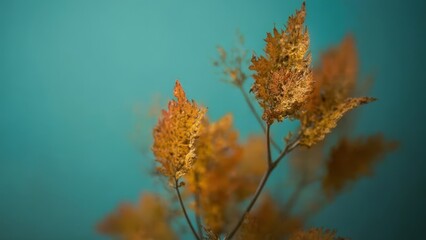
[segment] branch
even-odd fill
[[[197,226],[198,234],[201,238],[203,238],[203,234],[201,221],[200,214],[200,198],[199,196],[200,192],[199,181],[199,177],[198,172],[194,172],[195,179],[196,183],[196,191],[194,195],[195,195],[196,215],[195,213],[196,218],[196,222]]]
[[[270,126],[272,125],[268,124],[267,125],[266,132],[267,148],[267,156],[268,164],[268,168],[271,168],[272,166],[272,162],[271,149],[271,145],[270,147],[271,143],[270,132]]]
[[[287,145],[286,147],[280,154],[277,158],[272,164],[272,169],[276,168],[276,167],[283,158],[294,149],[298,146],[300,142],[299,137],[292,143]]]
[[[271,144],[271,140],[269,137],[269,133],[270,125],[267,125],[266,131],[267,135],[268,160],[268,168],[261,181],[258,186],[253,198],[252,199],[235,227],[225,239],[228,240],[232,239],[232,238],[238,230],[242,224],[244,220],[251,210],[256,202],[262,191],[270,175],[275,168],[283,157],[288,153],[292,151],[298,144],[298,140],[295,141],[295,143],[286,146],[285,150],[282,152],[275,162],[272,162],[271,150],[270,148]]]
[[[179,189],[178,179],[175,178],[175,189],[177,193],[178,198],[183,212],[187,221],[187,222],[191,229],[194,236],[197,240],[200,240],[200,238],[197,234],[189,218],[187,213],[183,202],[181,196]]]
[[[258,186],[253,198],[247,207],[243,214],[239,220],[237,224],[231,232],[225,239],[228,240],[232,239],[232,238],[238,230],[241,225],[248,214],[251,210],[261,193],[272,171],[269,170],[266,172]]]
[[[243,86],[241,85],[237,85],[237,86],[240,90],[245,100],[245,101],[249,107],[249,108],[264,132],[266,133],[267,130],[260,116],[257,112],[250,99],[248,95],[243,88]],[[274,148],[279,152],[281,152],[281,150],[277,143],[272,139],[271,138],[271,142]]]

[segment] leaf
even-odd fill
[[[309,147],[324,139],[324,138],[331,130],[337,126],[337,122],[343,117],[345,113],[363,104],[369,103],[376,100],[374,98],[364,97],[359,98],[347,98],[344,102],[339,104],[332,109],[322,108],[319,109],[320,114],[313,114],[306,119],[302,119],[302,129],[300,143],[302,145]]]
[[[384,157],[386,153],[387,153],[393,150],[397,147],[397,142],[390,142],[385,140],[382,135],[378,134],[373,136],[351,140],[345,138],[341,139],[337,145],[332,149],[331,154],[327,163],[327,171],[322,183],[322,187],[324,191],[329,198],[333,197],[337,193],[341,191],[349,184],[355,181],[361,177],[371,175],[374,164]]]
[[[288,215],[283,213],[282,208],[270,195],[265,195],[258,204],[258,207],[247,216],[240,230],[237,234],[237,239],[239,240],[276,239],[287,239],[289,235],[299,230],[303,225],[302,220],[297,217]]]
[[[228,82],[238,87],[242,87],[247,79],[248,76],[245,70],[249,60],[247,56],[247,51],[244,47],[244,38],[241,33],[237,32],[238,44],[233,48],[227,51],[222,47],[217,47],[217,51],[220,57],[212,63],[212,64],[220,69],[224,78],[222,79],[224,82]]]
[[[334,240],[343,239],[336,237],[335,231],[328,230],[324,230],[319,228],[314,228],[307,231],[301,231],[294,234],[290,237],[290,240]]]
[[[196,145],[196,153],[198,158],[192,172],[186,176],[188,184],[187,190],[194,194],[198,194],[199,202],[201,208],[199,213],[209,230],[217,234],[223,233],[230,220],[230,211],[235,210],[235,195],[239,190],[239,180],[236,171],[242,156],[242,149],[238,141],[238,133],[233,126],[233,117],[229,113],[214,123],[205,118],[202,125],[200,135]]]
[[[300,144],[309,147],[323,140],[328,133],[337,126],[337,122],[349,111],[361,105],[374,101],[374,98],[366,97],[351,98],[354,89],[357,76],[357,58],[353,38],[347,37],[339,46],[332,48],[324,54],[322,56],[320,65],[314,69],[314,82],[313,90],[304,105],[303,109],[298,117],[301,123],[300,136]]]
[[[202,125],[202,129],[198,140],[196,153],[198,157],[197,161],[194,165],[193,171],[185,177],[188,184],[187,191],[193,194],[198,194],[201,209],[198,213],[202,218],[208,229],[216,234],[223,234],[235,219],[238,215],[238,205],[251,196],[256,189],[259,182],[266,170],[266,146],[264,136],[260,137],[250,137],[245,143],[240,144],[238,140],[238,131],[233,127],[233,115],[229,114],[214,122],[209,121],[205,118]]]
[[[160,197],[151,193],[145,193],[140,200],[139,204],[135,206],[128,204],[122,204],[116,211],[105,218],[98,226],[98,230],[100,233],[121,239],[132,240],[155,239],[163,239],[168,240],[177,239],[177,235],[173,230],[170,222],[171,218],[169,211],[169,207],[164,200]]]
[[[154,140],[152,149],[156,159],[161,165],[158,169],[159,172],[168,177],[171,183],[188,173],[191,170],[196,158],[195,140],[199,137],[201,122],[205,114],[206,109],[198,106],[194,101],[189,102],[178,80],[174,89],[174,94],[177,100],[171,100],[168,105],[168,110],[163,110],[162,115],[153,132]]]
[[[251,88],[264,112],[262,117],[269,125],[276,121],[281,121],[285,118],[292,118],[296,116],[312,89],[312,72],[310,67],[311,61],[311,57],[308,51],[309,47],[309,35],[307,29],[304,24],[306,13],[305,4],[304,2],[301,8],[295,15],[290,17],[288,21],[286,30],[277,30],[275,27],[272,34],[267,32],[265,52],[265,56],[258,57],[254,56],[252,58],[251,70],[255,71],[254,77],[254,83]]]

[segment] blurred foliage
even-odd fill
[[[372,175],[375,164],[397,147],[397,143],[386,140],[382,134],[352,138],[356,114],[345,114],[350,110],[376,99],[368,97],[357,97],[353,95],[367,93],[365,84],[358,84],[358,63],[354,37],[348,36],[337,46],[331,48],[323,53],[318,64],[312,68],[309,47],[309,34],[304,22],[306,14],[305,2],[293,16],[289,17],[285,30],[274,28],[266,37],[265,55],[251,57],[250,72],[243,68],[248,60],[246,50],[242,47],[244,40],[240,34],[238,48],[227,52],[224,48],[218,47],[219,57],[213,64],[223,72],[223,79],[240,89],[249,107],[265,134],[251,136],[245,141],[239,140],[239,132],[233,127],[233,114],[228,114],[217,121],[210,120],[205,113],[206,109],[187,99],[183,89],[177,80],[174,92],[176,99],[169,102],[168,109],[161,112],[159,120],[153,132],[154,140],[152,150],[158,164],[157,173],[166,177],[169,183],[169,188],[175,191],[176,197],[170,204],[179,205],[190,229],[196,239],[258,239],[325,240],[339,239],[334,231],[316,228],[304,231],[305,226],[310,217],[333,200],[336,196],[362,177]],[[176,239],[181,232],[173,222],[181,222],[181,216],[168,205],[162,197],[144,193],[138,207],[125,204],[99,224],[99,232],[122,239]],[[271,174],[285,156],[289,156],[290,181],[293,191],[285,201],[280,200],[280,192],[261,194]],[[299,128],[285,137],[285,145],[275,142],[269,127],[287,119],[300,121]],[[253,79],[251,91],[263,112],[261,116],[243,86],[252,75]],[[192,220],[188,213],[189,208],[196,217]],[[273,156],[271,148],[275,148],[279,155]],[[308,198],[302,198],[303,194],[310,194]]]

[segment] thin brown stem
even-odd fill
[[[242,224],[244,220],[256,202],[262,191],[272,171],[269,170],[266,172],[258,186],[253,198],[252,199],[239,220],[237,224],[226,238],[226,240],[228,240],[232,239],[232,238],[238,230]]]
[[[242,85],[237,85],[237,86],[240,90],[243,96],[245,101],[249,107],[249,108],[257,121],[261,127],[264,132],[266,133],[266,129],[267,130],[262,119],[258,113],[257,112],[249,97],[249,96],[245,91]],[[277,143],[272,139],[271,138],[271,143],[275,149],[279,152],[281,152],[281,150]]]
[[[294,142],[286,146],[286,148],[284,149],[273,163],[272,165],[272,169],[276,168],[276,167],[283,158],[290,152],[298,146],[300,141],[297,138]]]
[[[196,232],[190,219],[188,215],[183,202],[182,199],[179,189],[179,186],[178,179],[175,178],[175,189],[177,193],[178,198],[180,203],[180,205],[185,216],[187,222],[191,229],[194,236],[197,240],[200,240],[200,238]]]
[[[271,145],[270,147],[271,143],[270,132],[270,126],[272,125],[268,124],[267,123],[266,132],[267,152],[268,168],[271,168],[272,166],[272,162],[271,149]]]
[[[268,160],[268,166],[267,170],[259,184],[255,193],[252,199],[234,228],[226,238],[226,240],[230,240],[236,233],[242,224],[244,220],[251,210],[255,204],[268,180],[270,176],[270,175],[282,158],[288,153],[292,151],[298,145],[298,141],[286,147],[285,149],[275,161],[272,161],[271,148],[271,140],[269,135],[270,125],[267,125],[266,131],[267,135]]]
[[[244,99],[249,107],[251,111],[255,117],[260,126],[261,126],[262,130],[266,132],[266,128],[263,122],[263,121],[260,116],[257,112],[250,99],[248,95],[245,91],[242,85],[238,85],[238,87],[242,93]]]
[[[200,211],[201,211],[200,204],[200,193],[199,180],[199,176],[198,172],[196,172],[194,173],[196,184],[196,191],[194,195],[195,199],[195,204],[196,212],[195,217],[196,215],[196,222],[198,233],[198,235],[202,238],[203,238],[202,223],[201,224]]]

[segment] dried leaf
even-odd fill
[[[358,76],[358,59],[355,45],[355,41],[352,36],[346,36],[338,46],[328,49],[321,57],[320,66],[314,69],[314,80],[319,81],[322,87],[321,91],[327,96],[334,95],[331,98],[339,102],[342,101],[353,94]]]
[[[233,127],[233,120],[232,115],[228,114],[216,122],[210,122],[205,118],[202,126],[200,135],[196,147],[196,153],[198,157],[197,163],[194,166],[193,172],[187,176],[188,186],[187,190],[194,194],[198,194],[201,209],[199,213],[204,221],[209,230],[217,234],[223,233],[230,219],[232,210],[236,211],[234,198],[239,186],[239,182],[238,175],[236,171],[242,155],[242,149],[238,142],[238,133]]]
[[[304,148],[299,148],[294,150],[290,156],[289,163],[291,167],[290,177],[296,184],[301,182],[305,183],[309,183],[314,181],[318,179],[324,164],[324,156],[323,152],[324,145],[320,143],[308,149]]]
[[[382,135],[378,134],[367,138],[360,138],[353,140],[349,140],[345,138],[341,139],[339,143],[332,149],[330,158],[327,164],[327,173],[323,180],[322,186],[324,191],[328,197],[331,197],[345,188],[349,184],[361,177],[369,175],[372,173],[373,165],[378,161],[383,158],[385,154],[393,150],[397,147],[397,143],[393,142],[389,142],[384,139]]]
[[[290,237],[290,240],[338,240],[343,238],[336,237],[335,231],[328,230],[324,230],[319,228],[314,228],[307,231],[301,231],[294,234]]]
[[[158,196],[149,193],[145,193],[140,200],[139,205],[135,206],[128,204],[123,204],[118,208],[116,212],[109,215],[99,224],[98,229],[100,233],[114,237],[118,237],[121,239],[132,240],[155,239],[163,239],[167,240],[178,239],[170,224],[171,217],[168,206],[165,201]]]
[[[271,239],[286,239],[287,237],[301,228],[303,223],[299,218],[282,213],[281,208],[269,195],[265,195],[259,204],[259,207],[254,210],[245,220],[240,230],[237,234],[237,239],[244,240]]]
[[[204,228],[204,231],[206,235],[207,236],[203,239],[208,240],[220,240],[220,239],[219,235],[218,235],[212,230],[208,228]]]
[[[242,145],[238,143],[238,133],[233,127],[233,120],[232,115],[228,114],[216,122],[209,122],[206,118],[203,122],[202,129],[197,144],[197,152],[198,159],[192,172],[186,178],[188,182],[188,186],[187,190],[194,194],[198,194],[201,208],[199,213],[209,230],[216,234],[220,234],[225,233],[231,222],[233,222],[238,215],[238,204],[253,194],[260,180],[266,169],[266,146],[264,137],[250,137],[248,141]]]
[[[222,47],[216,47],[219,55],[219,59],[214,61],[213,65],[220,68],[224,76],[223,80],[239,87],[241,87],[247,79],[247,74],[245,68],[248,63],[247,51],[243,46],[244,42],[244,38],[241,33],[237,32],[238,44],[235,48],[233,48],[228,52]]]
[[[350,110],[367,103],[374,101],[376,99],[367,97],[352,98],[349,96],[353,93],[357,76],[357,58],[353,38],[347,37],[338,47],[330,49],[322,56],[320,65],[314,69],[314,87],[308,100],[304,105],[299,117],[301,122],[300,139],[300,144],[309,147],[323,140],[328,133],[336,126],[338,121]]]
[[[301,119],[302,130],[301,133],[300,144],[309,147],[324,139],[324,138],[331,130],[337,126],[337,122],[343,117],[345,113],[363,104],[369,103],[376,100],[374,98],[364,97],[358,98],[348,98],[343,102],[335,106],[331,109],[325,107],[319,106],[317,110],[317,114],[305,114],[306,117]]]
[[[205,114],[206,109],[198,106],[194,101],[189,102],[178,80],[174,89],[174,94],[177,100],[171,100],[168,105],[168,111],[163,110],[161,118],[153,131],[154,141],[152,149],[156,159],[161,165],[157,170],[168,177],[171,182],[181,177],[190,171],[196,159],[195,146],[195,142],[198,137],[200,132],[201,122]]]
[[[262,117],[269,125],[276,121],[281,121],[285,118],[293,118],[297,115],[312,89],[312,72],[310,67],[311,61],[311,57],[308,51],[309,45],[309,35],[307,29],[304,24],[306,13],[305,4],[304,2],[301,8],[294,16],[290,16],[288,21],[286,30],[277,30],[275,27],[272,34],[268,33],[266,39],[265,56],[257,57],[253,55],[251,69],[255,71],[253,84],[251,90],[255,95],[260,105],[264,111]]]
[[[238,173],[238,181],[236,182],[237,188],[235,192],[237,198],[243,200],[252,195],[256,190],[261,179],[265,173],[267,169],[267,149],[265,141],[265,136],[259,135],[251,135],[247,140],[242,146],[243,150],[242,160],[241,158],[237,171]]]

